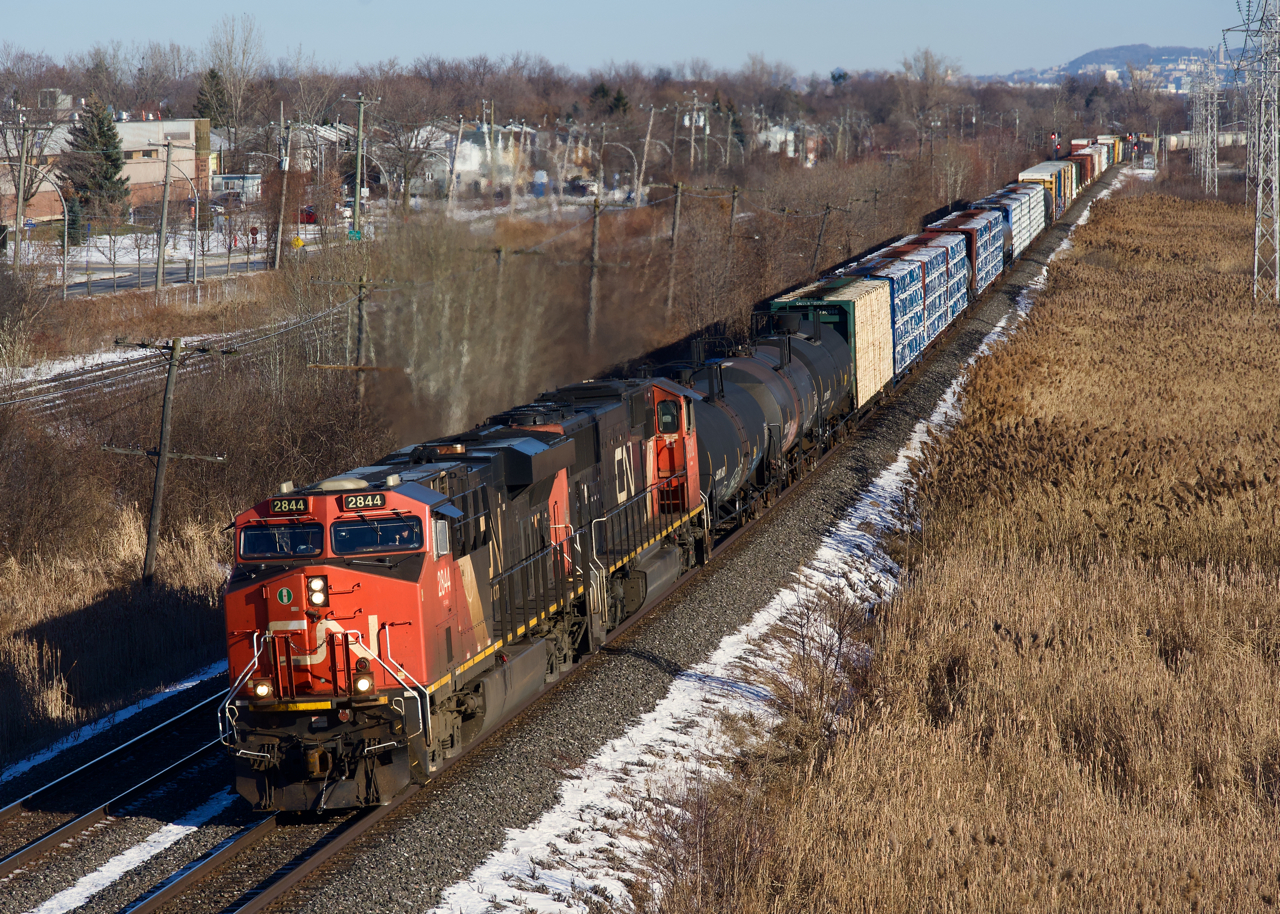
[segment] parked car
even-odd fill
[[[354,198],[346,198],[341,206],[338,207],[339,215],[344,219],[348,219],[352,218],[354,203]],[[370,203],[366,200],[361,203],[360,211],[362,215],[368,215],[370,211]]]
[[[314,206],[307,205],[300,208],[297,220],[299,224],[315,224],[317,221],[317,214]]]

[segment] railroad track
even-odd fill
[[[9,847],[8,852],[0,860],[0,879],[9,876],[80,832],[111,817],[113,809],[119,809],[183,765],[191,762],[211,751],[218,741],[207,738],[209,732],[216,733],[212,711],[214,705],[223,701],[228,693],[224,691],[197,703],[150,729],[0,809],[0,847]],[[113,779],[111,769],[137,767],[139,752],[162,740],[167,748],[186,747],[178,760],[151,765],[151,773],[121,790],[118,775]],[[69,819],[65,813],[49,813],[51,808],[71,811]],[[209,718],[202,723],[198,717],[209,713]],[[204,739],[199,736],[201,730],[207,731]]]
[[[335,855],[371,829],[416,793],[419,788],[413,784],[384,806],[366,808],[346,817],[312,844],[304,854],[293,859],[244,891],[235,902],[223,909],[223,914],[255,914],[265,909],[313,873]],[[278,830],[287,827],[281,823],[284,814],[276,813],[265,817],[222,842],[160,883],[123,909],[119,914],[150,914],[156,912],[220,871],[241,854],[260,844]]]
[[[0,403],[11,404],[37,416],[55,418],[71,414],[108,394],[115,398],[136,389],[157,392],[167,369],[167,357],[148,349],[136,356],[75,368],[47,377],[12,383],[0,395]],[[320,337],[331,337],[346,330],[347,319],[341,305],[313,317],[275,330],[260,328],[200,340],[199,344],[222,350],[235,350],[241,364],[274,355],[276,346],[267,344],[278,336],[291,331],[304,330]],[[217,361],[209,359],[186,364],[183,368],[183,377],[208,373],[216,368]]]
[[[221,909],[221,914],[257,914],[280,899],[424,789],[413,784],[384,806],[363,809],[338,823],[301,854],[240,890],[235,901]],[[168,907],[199,884],[211,879],[239,857],[288,826],[283,825],[285,813],[269,815],[215,846],[198,859],[183,867],[127,906],[120,914],[152,914]],[[774,515],[772,511],[748,521],[717,543],[708,562],[670,587],[651,607],[632,617],[610,633],[605,642],[605,649],[576,663],[566,675],[507,714],[484,743],[493,740],[532,705],[573,681],[580,669],[626,639],[633,628],[697,580],[714,571],[741,540]],[[817,479],[849,445],[857,428],[871,419],[875,412],[869,411],[851,419],[838,443],[812,465],[808,471],[778,496],[775,506],[785,503]],[[479,744],[450,760],[434,773],[433,780],[468,757]],[[954,331],[936,341],[935,351],[945,347]],[[897,388],[904,391],[914,382],[914,372]]]

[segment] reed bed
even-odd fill
[[[873,650],[869,667],[842,674],[842,690],[817,677],[848,710],[816,727],[805,701],[788,696],[778,737],[749,746],[726,782],[697,784],[649,829],[656,842],[647,883],[634,892],[638,909],[660,911],[1258,911],[1280,899],[1280,571],[1280,482],[1276,436],[1280,325],[1276,307],[1251,300],[1251,215],[1241,207],[1149,193],[1100,203],[1053,266],[1029,319],[1008,342],[972,367],[958,425],[931,443],[919,464],[914,532],[891,545],[904,565],[904,584],[864,633]]]

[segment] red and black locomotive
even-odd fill
[[[849,340],[813,312],[780,316],[752,347],[663,378],[587,381],[544,394],[535,402],[495,416],[469,432],[402,448],[377,463],[300,488],[287,484],[235,520],[235,563],[225,596],[231,694],[223,709],[223,739],[237,762],[237,790],[258,808],[292,810],[383,804],[412,780],[421,780],[487,733],[602,643],[623,621],[655,602],[709,555],[715,537],[758,513],[830,445],[859,404]]]

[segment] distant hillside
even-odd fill
[[[1186,75],[1186,62],[1190,59],[1214,57],[1216,53],[1213,49],[1178,46],[1151,46],[1143,43],[1093,50],[1069,62],[1040,69],[1025,69],[997,76],[975,77],[980,81],[1003,81],[1011,83],[1055,84],[1068,77],[1097,77],[1111,69],[1122,84],[1128,84],[1127,66],[1130,64],[1153,73],[1162,85],[1176,86],[1180,92],[1181,80]],[[1230,64],[1218,64],[1220,71]]]
[[[1117,69],[1121,69],[1130,63],[1143,68],[1151,63],[1187,57],[1205,57],[1213,53],[1210,49],[1175,46],[1165,46],[1155,47],[1145,44],[1137,44],[1095,50],[1087,53],[1067,63],[1063,69],[1068,73],[1079,73],[1089,66]]]

